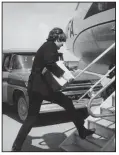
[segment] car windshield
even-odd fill
[[[13,60],[13,69],[31,69],[32,67],[33,62],[35,54],[34,52],[34,54],[30,55],[32,54],[28,55],[14,55]]]

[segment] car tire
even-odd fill
[[[28,113],[28,105],[24,96],[19,96],[18,100],[17,101],[17,110],[19,118],[23,123],[27,117]]]

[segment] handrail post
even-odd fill
[[[87,92],[78,99],[78,102],[90,91],[99,83],[111,72],[115,69],[115,66],[110,70],[99,80],[90,88]]]
[[[93,114],[90,108],[91,108],[91,104],[93,99],[98,95],[99,95],[99,92],[100,94],[102,90],[103,91],[105,89],[106,89],[108,85],[112,83],[114,81],[114,77],[103,89],[101,89],[101,91],[99,91],[93,98],[91,98],[87,106],[88,108],[88,110],[89,114],[93,116],[94,117],[103,117],[112,116],[115,114],[112,114],[108,115],[110,114],[104,115],[100,115],[102,114],[97,115]],[[112,49],[115,45],[115,43],[112,44],[112,45],[101,54],[95,59],[83,70],[74,78],[76,79],[78,77],[84,72],[92,65],[95,63],[102,57]],[[106,75],[105,75],[97,82],[96,83],[93,87],[92,85],[92,88],[89,89],[78,101],[83,98],[85,94],[93,88],[100,82],[103,80],[101,79],[103,79],[116,67],[114,66],[111,70],[106,73]]]
[[[101,89],[95,96],[91,98],[87,105],[87,107],[89,115],[91,115],[93,117],[102,117],[113,116],[116,114],[112,113],[114,114],[95,114],[91,111],[91,107],[95,105],[90,106],[92,105],[91,104],[95,97],[98,95],[107,88],[110,84],[114,82],[115,78],[114,76],[106,85],[106,86]]]

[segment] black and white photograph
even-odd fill
[[[1,1],[1,50],[2,78],[1,108],[2,106],[1,123],[1,152],[87,152],[116,152],[116,1],[68,1]]]

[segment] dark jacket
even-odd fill
[[[46,96],[50,94],[51,90],[51,89],[44,78],[43,73],[42,75],[42,71],[44,68],[45,67],[56,76],[59,77],[63,75],[64,73],[64,71],[56,64],[56,60],[57,61],[59,60],[59,56],[60,56],[57,50],[57,47],[55,43],[51,41],[48,41],[44,43],[38,50],[35,56],[32,68],[31,73],[29,77],[28,86],[28,91],[29,91],[33,90],[31,91],[39,92],[41,94]]]

